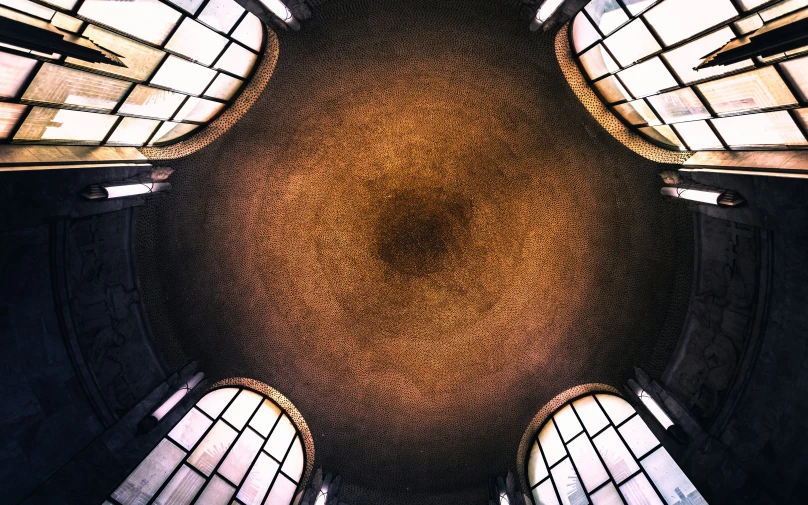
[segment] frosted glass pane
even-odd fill
[[[690,88],[682,89],[658,95],[647,97],[650,103],[666,123],[672,123],[702,119],[707,118],[711,116],[700,100]]]
[[[247,77],[252,69],[257,59],[257,55],[237,44],[231,43],[226,50],[224,54],[220,57],[215,66],[217,68],[242,77]]]
[[[166,49],[173,51],[205,65],[210,65],[220,54],[227,42],[227,39],[189,18],[185,18],[178,29],[172,36],[166,45]]]
[[[773,19],[802,8],[808,6],[808,0],[787,0],[764,10],[760,11],[760,15],[763,21],[767,22]]]
[[[113,0],[85,0],[79,9],[77,14],[138,38],[157,45],[162,44],[181,16],[179,12],[158,0],[134,0],[125,2]]]
[[[51,22],[55,27],[74,33],[78,33],[84,24],[82,20],[65,15],[60,12],[56,12]]]
[[[623,505],[623,502],[617,490],[611,482],[599,490],[591,495],[592,505]]]
[[[203,2],[203,0],[167,0],[170,2],[184,10],[194,15]]]
[[[219,73],[210,86],[203,95],[224,100],[230,100],[235,94],[243,83],[243,81],[225,74]]]
[[[210,0],[198,17],[198,20],[206,24],[217,31],[224,33],[228,33],[244,12],[244,8],[232,0]]]
[[[240,430],[244,427],[261,402],[263,397],[252,391],[244,389],[239,394],[227,410],[222,417],[236,428]]]
[[[218,476],[214,476],[208,483],[195,503],[201,505],[228,505],[235,490],[232,486]]]
[[[806,140],[786,110],[774,112],[748,115],[714,119],[713,123],[725,142],[731,146],[760,145],[806,145]]]
[[[277,479],[273,485],[267,498],[264,505],[289,505],[292,501],[297,485],[282,475],[278,475]]]
[[[579,480],[574,470],[569,458],[566,458],[551,470],[552,478],[556,485],[563,505],[586,505],[588,500]]]
[[[104,139],[116,120],[116,116],[61,109],[54,109],[42,107],[34,107],[24,121],[14,138],[16,140],[40,140],[99,142]]]
[[[304,464],[304,455],[300,437],[296,437],[294,442],[283,464],[282,471],[294,481],[298,483],[302,475]]]
[[[610,76],[605,78],[601,79],[594,83],[595,86],[601,94],[607,103],[613,103],[631,98],[628,93],[619,81],[614,76]]]
[[[218,472],[232,483],[239,484],[253,461],[263,445],[264,439],[253,431],[248,429],[242,432],[232,449],[220,467]]]
[[[281,411],[279,407],[269,400],[264,400],[261,406],[250,421],[250,425],[258,431],[262,436],[267,437],[272,429],[277,419],[281,415]]]
[[[226,105],[221,103],[194,97],[190,97],[173,119],[175,121],[188,121],[205,122],[209,120],[221,110]]]
[[[610,478],[609,477],[588,437],[581,435],[567,445],[570,455],[587,490],[591,491]]]
[[[668,505],[677,505],[681,503],[689,503],[695,505],[706,505],[706,502],[669,454],[664,448],[660,448],[640,462],[654,484],[660,492]]]
[[[688,146],[691,150],[708,149],[723,149],[723,146],[718,138],[709,126],[706,121],[693,121],[695,122],[680,123],[673,126],[682,139]]]
[[[664,505],[656,493],[648,480],[644,474],[639,474],[619,487],[624,496],[628,505]]]
[[[629,12],[634,16],[641,12],[650,6],[654,4],[657,0],[624,0],[624,4],[625,4]]]
[[[183,418],[168,434],[169,437],[187,450],[190,451],[199,440],[204,433],[213,422],[203,414],[196,408],[192,408]]]
[[[9,103],[0,103],[0,139],[8,138],[11,132],[18,122],[27,108],[26,105]]]
[[[26,13],[44,20],[50,21],[55,13],[55,10],[49,8],[27,0],[0,0],[0,4]]]
[[[649,123],[651,125],[662,124],[644,100],[641,99],[614,106],[614,109],[631,124],[636,125]]]
[[[556,424],[559,429],[563,440],[566,442],[582,431],[583,429],[570,405],[567,405],[556,413],[554,417]]]
[[[277,459],[282,460],[286,453],[296,433],[295,428],[288,416],[284,414],[281,419],[273,430],[266,444],[265,449],[268,453]]]
[[[139,505],[148,501],[160,487],[185,456],[185,452],[166,439],[163,439],[112,494],[112,498],[122,505]]]
[[[765,67],[741,74],[732,76],[698,85],[697,87],[713,108],[717,114],[796,104],[796,100],[773,67]]]
[[[64,8],[66,10],[72,10],[78,0],[42,0],[46,3],[56,6]]]
[[[39,103],[59,105],[70,105],[91,108],[105,111],[111,111],[129,88],[130,83],[52,64],[45,63],[23,95],[21,99]]]
[[[250,471],[243,485],[237,494],[237,498],[242,501],[245,505],[261,505],[263,499],[278,470],[279,464],[264,453],[260,453],[256,463]]]
[[[119,109],[119,113],[163,119],[167,119],[171,117],[186,97],[186,95],[170,91],[153,88],[141,85],[137,85],[127,98],[124,103]]]
[[[198,95],[202,93],[215,76],[216,72],[213,70],[190,62],[175,56],[171,55],[166,60],[151,80],[152,84],[191,94]]]
[[[786,76],[798,92],[800,100],[804,101],[808,101],[808,57],[802,57],[781,63],[780,65]]]
[[[528,483],[532,486],[541,481],[548,476],[548,471],[542,456],[537,442],[534,442],[529,456],[527,472]]]
[[[605,34],[609,34],[622,24],[628,21],[628,17],[616,0],[592,0],[586,5],[585,9],[599,29]]]
[[[640,416],[636,416],[617,429],[626,442],[634,455],[638,458],[642,457],[646,453],[651,449],[659,444],[657,439],[650,430]]]
[[[747,11],[753,9],[753,8],[764,4],[775,0],[739,0],[739,4],[743,10]]]
[[[552,482],[549,478],[536,488],[534,488],[532,494],[536,505],[560,505]]]
[[[613,395],[599,394],[596,397],[600,404],[606,412],[611,420],[615,425],[619,424],[636,412],[631,405],[621,398]]]
[[[237,436],[237,432],[220,420],[217,422],[189,457],[188,462],[206,475],[210,475],[225,453]]]
[[[664,125],[659,126],[645,127],[638,128],[638,130],[657,142],[660,142],[675,150],[683,150],[684,146],[680,141],[670,126]]]
[[[600,36],[590,22],[583,13],[579,13],[575,18],[572,29],[572,36],[574,45],[576,52],[579,52],[600,39]]]
[[[602,45],[598,44],[584,53],[580,55],[580,60],[586,72],[591,79],[596,79],[608,73],[617,72],[619,68],[614,61],[604,49]]]
[[[729,0],[665,0],[644,14],[645,18],[649,21],[663,42],[668,45],[678,42],[736,16],[738,13]]]
[[[138,81],[144,81],[151,75],[164,56],[164,52],[103,29],[90,25],[83,31],[83,36],[100,46],[115,53],[126,66],[122,67],[103,63],[90,63],[75,58],[67,57],[66,62],[80,67],[89,68],[108,74],[124,77]]]
[[[256,16],[248,12],[231,36],[236,40],[257,51],[261,49],[263,38],[263,31],[261,22]]]
[[[644,57],[661,49],[659,45],[645,26],[640,19],[636,19],[603,41],[620,64],[625,67]]]
[[[745,68],[750,68],[754,65],[751,60],[745,60],[730,65],[711,67],[695,70],[695,67],[703,61],[704,56],[708,55],[720,48],[736,36],[729,27],[724,27],[705,36],[688,43],[676,49],[666,52],[663,56],[683,82],[688,83],[709,78]]]
[[[9,98],[13,98],[17,96],[21,88],[36,65],[38,61],[31,59],[6,53],[0,51],[0,97]]]
[[[554,424],[553,420],[549,420],[540,432],[538,437],[548,465],[552,466],[563,458],[566,454],[563,444]]]
[[[755,14],[753,15],[742,19],[735,22],[734,25],[740,32],[742,34],[747,34],[751,32],[755,31],[763,26],[763,22],[759,15]]]
[[[613,427],[610,427],[593,440],[594,444],[605,463],[614,480],[619,483],[637,471],[639,467],[626,446],[622,441]]]
[[[653,94],[664,89],[677,87],[677,83],[673,77],[658,57],[633,66],[620,72],[618,75],[630,92],[637,98]]]
[[[199,126],[191,124],[176,123],[170,122],[165,122],[158,130],[158,131],[148,145],[160,144],[164,144],[177,139],[195,130]]]
[[[153,505],[189,505],[205,482],[205,479],[186,465],[183,465],[178,471],[156,499]]]
[[[573,406],[580,417],[589,435],[591,436],[603,429],[609,422],[604,413],[594,398],[594,396],[587,396],[573,402]]]
[[[138,146],[144,144],[159,125],[159,121],[155,120],[127,117],[122,119],[105,144],[128,145]]]

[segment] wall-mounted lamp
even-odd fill
[[[682,444],[686,444],[690,441],[687,434],[680,425],[676,424],[654,398],[635,381],[632,379],[628,379],[628,387],[632,393],[634,393],[646,408],[662,426],[671,437]]]
[[[142,433],[150,430],[155,427],[164,416],[169,412],[195,387],[201,382],[204,377],[204,373],[198,372],[192,378],[187,381],[155,410],[152,414],[142,419],[138,426],[138,430]]]
[[[697,202],[725,207],[735,207],[741,205],[745,202],[743,198],[734,191],[708,187],[694,184],[678,184],[674,186],[666,186],[660,189],[660,193],[665,196]]]

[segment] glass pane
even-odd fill
[[[637,471],[639,467],[629,451],[613,427],[610,427],[593,440],[594,444],[605,463],[615,481],[619,483]]]
[[[154,131],[159,126],[159,121],[155,120],[127,117],[122,119],[109,138],[107,139],[106,144],[141,146],[148,140]]]
[[[242,47],[237,44],[231,43],[223,55],[220,57],[215,66],[217,68],[242,77],[247,77],[252,69],[257,59],[256,54]]]
[[[283,472],[296,482],[299,481],[303,471],[304,459],[303,448],[299,437],[296,437],[294,442],[284,462],[282,469]]]
[[[263,445],[264,439],[254,431],[247,429],[242,432],[232,449],[218,470],[221,475],[226,478],[232,483],[239,484],[258,453]]]
[[[586,5],[585,9],[602,33],[608,34],[627,21],[628,17],[616,0],[592,0]]]
[[[573,402],[573,406],[580,417],[589,435],[592,436],[608,425],[609,422],[605,415],[593,396],[588,396]]]
[[[586,16],[581,11],[575,18],[572,28],[572,36],[574,47],[576,52],[579,52],[600,39],[600,36]]]
[[[192,14],[195,14],[199,7],[200,7],[204,0],[167,0],[170,2],[184,10]]]
[[[542,456],[537,442],[534,442],[531,451],[528,462],[527,473],[528,482],[532,486],[541,481],[548,476],[548,471]]]
[[[574,412],[571,405],[567,405],[555,414],[554,418],[563,439],[566,442],[582,431],[583,429]]]
[[[188,458],[188,463],[194,466],[206,475],[210,475],[236,437],[237,432],[222,421],[217,421],[202,441]]]
[[[233,0],[210,0],[199,16],[198,20],[216,30],[223,33],[228,33],[239,19],[245,10]]]
[[[691,42],[671,51],[664,53],[665,58],[682,81],[689,83],[699,80],[705,79],[738,70],[752,67],[754,63],[750,60],[745,60],[731,65],[712,67],[697,70],[693,69],[703,61],[703,57],[712,53],[734,38],[731,28],[725,27],[719,30]]]
[[[265,502],[265,505],[288,505],[291,503],[297,486],[283,475],[279,475],[273,486]]]
[[[771,21],[771,20],[807,6],[808,6],[808,0],[787,0],[767,9],[760,11],[760,15],[765,22]]]
[[[165,61],[150,82],[155,85],[160,86],[187,93],[197,95],[201,94],[205,90],[216,74],[214,70],[195,64],[175,56],[170,55]]]
[[[618,75],[630,92],[636,97],[640,97],[649,95],[665,89],[676,87],[677,85],[676,81],[658,57],[657,57],[621,71]]]
[[[72,10],[78,0],[42,0],[46,3],[56,6],[61,7],[66,10]]]
[[[753,9],[753,8],[775,0],[737,0],[742,9],[746,11]]]
[[[720,134],[728,145],[733,146],[778,145],[805,145],[806,141],[787,111],[774,112],[714,119],[713,123]]]
[[[591,495],[592,503],[594,505],[623,505],[623,502],[617,490],[611,482],[599,490]]]
[[[653,112],[643,99],[641,99],[614,106],[614,109],[621,115],[631,124],[635,125],[644,124],[656,125],[661,123]]]
[[[586,436],[579,436],[567,445],[570,455],[587,490],[591,491],[609,479],[609,477],[588,437]]]
[[[624,0],[624,4],[625,4],[629,12],[634,16],[641,12],[656,2],[658,0]]]
[[[540,485],[533,489],[533,497],[536,505],[560,505],[552,482],[549,478]]]
[[[227,421],[239,430],[243,429],[249,419],[262,401],[262,397],[256,393],[245,389],[240,392],[238,396],[228,408],[222,418]]]
[[[148,145],[155,145],[169,143],[195,130],[199,126],[191,124],[176,123],[170,122],[165,122],[158,130],[158,131]]]
[[[266,444],[265,449],[269,454],[279,460],[283,459],[296,433],[296,431],[288,416],[284,414],[281,419],[273,430]]]
[[[642,127],[638,130],[656,141],[665,144],[671,148],[678,150],[684,150],[684,146],[670,127],[666,125],[660,126]]]
[[[742,34],[747,34],[757,30],[763,26],[763,22],[759,15],[756,14],[735,22],[734,25],[740,32]]]
[[[608,38],[604,41],[607,46],[614,56],[623,67],[627,66],[644,57],[661,49],[659,45],[639,18],[633,21]]]
[[[566,458],[551,470],[552,478],[556,485],[563,505],[586,505],[588,500],[579,480],[574,470],[569,458]]]
[[[0,139],[6,139],[10,134],[25,111],[27,107],[21,104],[5,103],[0,103]]]
[[[192,408],[183,418],[168,434],[170,438],[186,449],[190,451],[213,422],[196,408]]]
[[[651,449],[660,443],[650,430],[644,421],[638,416],[636,416],[618,428],[620,433],[632,452],[637,458],[641,457]]]
[[[730,0],[665,0],[644,14],[646,18],[666,45],[670,45],[683,40],[738,15]]]
[[[796,116],[796,120],[799,125],[804,129],[802,130],[808,131],[808,109],[801,109],[793,110]]]
[[[786,76],[797,91],[801,101],[808,101],[808,57],[799,58],[791,60],[781,63],[780,65]]]
[[[254,15],[248,12],[231,36],[242,43],[256,51],[260,51],[263,39],[263,29],[260,20]]]
[[[686,88],[658,95],[647,97],[650,103],[666,123],[671,123],[708,118],[710,114],[696,95],[690,88]]]
[[[612,103],[628,99],[631,99],[628,93],[619,81],[614,76],[610,76],[605,78],[601,79],[594,83],[595,86],[601,94],[604,100],[608,103]]]
[[[660,492],[665,500],[670,505],[677,505],[681,503],[706,504],[704,499],[664,448],[660,448],[640,462],[654,484]]]
[[[190,97],[183,106],[174,118],[174,121],[187,121],[206,122],[219,112],[225,105],[221,103],[194,97]]]
[[[614,424],[618,425],[636,412],[631,405],[621,398],[613,395],[603,394],[596,395],[598,401]]]
[[[552,419],[546,423],[544,427],[540,432],[538,437],[548,465],[552,466],[566,455],[566,451]]]
[[[208,483],[196,502],[197,504],[206,505],[228,505],[235,490],[232,486],[218,476],[214,476]]]
[[[116,116],[69,110],[40,107],[34,107],[29,114],[15,136],[14,140],[42,140],[99,142],[103,140],[116,121]]]
[[[624,496],[628,505],[664,505],[656,493],[645,475],[641,473],[636,476],[619,487]]]
[[[278,470],[279,464],[267,455],[261,452],[256,463],[248,475],[243,485],[237,494],[237,498],[242,501],[245,505],[261,505],[263,499]]]
[[[608,73],[612,73],[618,71],[619,67],[604,49],[602,45],[598,44],[584,53],[580,55],[580,60],[586,72],[591,79],[595,79]]]
[[[50,21],[55,14],[54,10],[49,8],[27,0],[0,0],[0,4],[18,10],[47,21]]]
[[[112,494],[112,498],[122,505],[132,505],[146,503],[154,494],[173,471],[181,462],[186,453],[169,441],[164,438]]]
[[[141,85],[137,85],[134,90],[130,93],[123,105],[119,109],[120,113],[164,119],[170,118],[186,97],[186,95],[170,91],[152,88]]]
[[[268,436],[277,419],[281,414],[280,408],[268,399],[267,398],[250,421],[250,425],[264,437]]]
[[[219,56],[227,43],[227,39],[189,18],[185,18],[178,29],[169,40],[165,47],[167,49],[180,54],[205,65],[211,65],[215,59]]]
[[[133,0],[129,1],[103,0],[85,0],[78,11],[79,15],[156,45],[161,45],[179,20],[181,14],[158,0]]]
[[[676,131],[691,150],[708,149],[724,149],[720,141],[706,121],[695,121],[691,122],[681,123],[674,125]]]
[[[54,26],[61,29],[74,33],[78,33],[81,29],[84,24],[83,21],[61,13],[62,12],[56,12],[56,13],[51,21]]]
[[[111,111],[121,99],[130,86],[130,83],[52,64],[45,63],[23,95],[22,100],[46,104],[79,106],[106,111]]]
[[[189,505],[200,489],[205,482],[205,479],[186,465],[183,465],[155,500],[154,505]]]
[[[103,63],[90,63],[75,58],[67,57],[66,62],[73,65],[96,70],[104,73],[127,78],[138,81],[144,81],[151,75],[164,56],[164,52],[91,25],[84,30],[83,36],[100,46],[115,53],[126,66],[122,67]]]
[[[796,104],[796,100],[773,67],[765,67],[756,70],[697,85],[699,90],[709,102],[717,114]]]
[[[0,97],[9,98],[13,98],[17,96],[21,88],[36,65],[38,61],[31,59],[6,53],[0,51]]]
[[[208,89],[204,93],[203,95],[224,100],[230,100],[235,94],[243,83],[243,81],[225,74],[219,73]]]

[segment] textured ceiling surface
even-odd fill
[[[531,34],[512,6],[486,0],[351,2],[333,0],[318,8],[299,33],[281,34],[278,67],[263,94],[239,123],[217,141],[189,157],[172,163],[174,191],[140,209],[137,241],[139,274],[157,345],[174,367],[192,358],[214,379],[243,375],[265,382],[287,396],[305,417],[314,435],[316,464],[343,475],[347,502],[357,505],[388,503],[485,504],[487,479],[513,468],[522,432],[543,404],[569,387],[590,381],[619,385],[636,364],[660,372],[678,336],[688,299],[692,264],[692,231],[686,210],[659,197],[659,166],[627,150],[601,129],[571,93],[555,61],[552,35]]]

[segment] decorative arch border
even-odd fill
[[[544,405],[530,422],[523,435],[517,453],[517,462],[516,467],[518,472],[519,482],[523,492],[526,496],[530,496],[530,486],[527,479],[525,462],[532,443],[546,420],[565,404],[579,397],[595,393],[610,393],[622,397],[622,393],[615,387],[601,383],[587,383],[570,388],[557,395]]]

